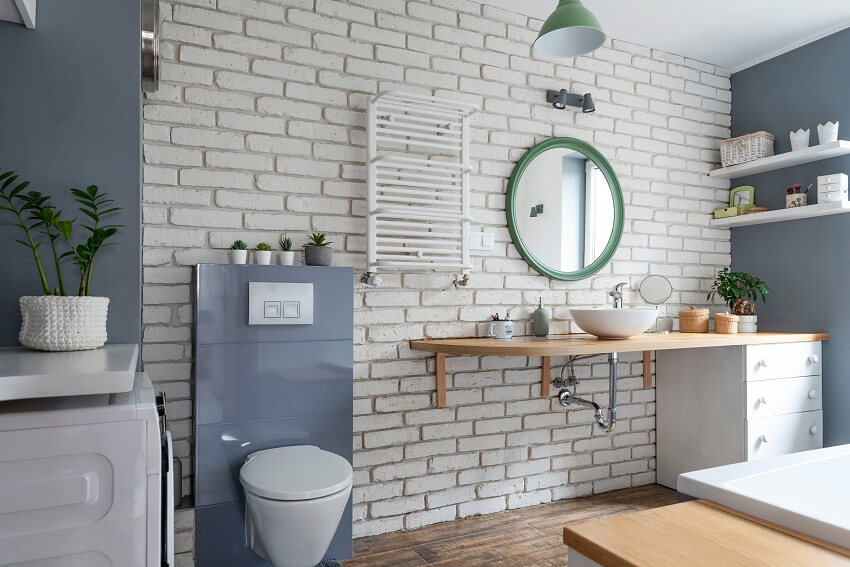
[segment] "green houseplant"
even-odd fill
[[[330,245],[332,242],[327,240],[326,234],[322,233],[312,233],[304,247],[305,251],[305,264],[313,266],[331,266],[333,251]]]
[[[757,332],[757,317],[755,311],[755,302],[760,298],[765,303],[767,294],[771,291],[764,281],[757,277],[743,272],[733,272],[727,268],[723,268],[718,272],[706,299],[710,300],[717,296],[721,297],[734,314],[739,315],[739,332]]]
[[[295,253],[292,249],[292,240],[286,234],[279,239],[280,252],[279,259],[281,265],[294,265]]]
[[[247,264],[248,246],[243,240],[236,240],[230,245],[229,252],[229,262],[232,264]]]
[[[257,244],[255,252],[255,263],[261,265],[269,265],[271,261],[271,256],[272,246],[265,242],[261,242]]]
[[[13,224],[23,233],[23,237],[15,241],[27,248],[32,255],[44,296],[24,296],[19,299],[22,321],[19,341],[26,347],[41,350],[61,351],[94,349],[103,345],[107,339],[106,327],[109,298],[91,296],[96,259],[101,250],[110,245],[107,241],[118,232],[120,225],[107,224],[105,219],[120,211],[120,207],[113,206],[108,194],[92,184],[83,190],[74,188],[70,189],[79,211],[86,218],[77,225],[77,218],[67,218],[52,202],[50,196],[28,189],[30,184],[11,171],[0,172],[0,209],[13,217]],[[75,289],[66,277],[65,269],[69,263],[78,274],[78,283]],[[42,260],[42,254],[50,258],[56,282],[51,282]],[[84,235],[75,234],[75,226],[79,226]],[[46,242],[49,246],[46,254],[42,247]]]

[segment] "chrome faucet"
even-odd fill
[[[623,287],[628,285],[628,282],[623,282],[616,284],[612,290],[608,292],[608,296],[612,297],[613,303],[613,308],[617,309],[622,308],[623,304]]]

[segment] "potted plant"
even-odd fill
[[[771,291],[761,279],[743,272],[732,272],[727,267],[719,271],[707,296],[709,300],[716,296],[721,297],[731,309],[734,314],[739,316],[738,332],[757,332],[757,317],[755,313],[755,303],[760,297],[765,303],[767,294]]]
[[[236,240],[230,245],[229,254],[229,262],[232,264],[246,264],[247,262],[248,248],[246,243],[241,240]]]
[[[104,219],[120,211],[106,193],[93,184],[84,190],[74,188],[70,189],[81,213],[87,217],[86,224],[79,225],[84,232],[82,243],[73,232],[77,218],[66,218],[51,202],[51,197],[36,191],[25,191],[30,182],[18,182],[18,176],[12,171],[0,173],[0,208],[14,217],[14,224],[22,230],[24,238],[16,241],[30,250],[33,256],[44,296],[24,296],[19,299],[22,321],[19,340],[23,346],[37,350],[58,351],[88,350],[101,347],[107,341],[107,319],[109,298],[91,296],[95,261],[98,253],[118,231],[120,225],[103,224]],[[56,281],[55,285],[51,283],[41,261],[40,248],[45,242],[49,244],[49,253],[52,258]],[[75,292],[66,283],[63,267],[68,261],[74,265],[79,275],[79,282]]]
[[[255,263],[259,265],[269,265],[271,262],[271,254],[272,248],[267,242],[261,242],[257,244],[255,252]]]
[[[333,251],[330,247],[331,241],[327,241],[325,233],[312,233],[304,247],[305,251],[305,264],[312,266],[331,266]]]
[[[280,252],[279,257],[279,261],[280,265],[294,265],[295,252],[291,250],[292,244],[292,240],[286,235],[285,235],[279,239]]]

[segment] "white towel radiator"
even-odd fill
[[[375,276],[379,269],[432,270],[456,270],[466,275],[470,271],[469,242],[470,204],[469,199],[469,117],[479,109],[476,105],[429,96],[396,91],[387,91],[370,98],[367,111],[368,220],[367,235],[367,280],[376,286],[381,280]]]

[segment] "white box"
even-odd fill
[[[836,174],[832,174],[820,176],[817,177],[817,183],[819,188],[823,185],[841,183],[845,189],[848,185],[848,178],[847,174],[843,173],[838,173]]]

